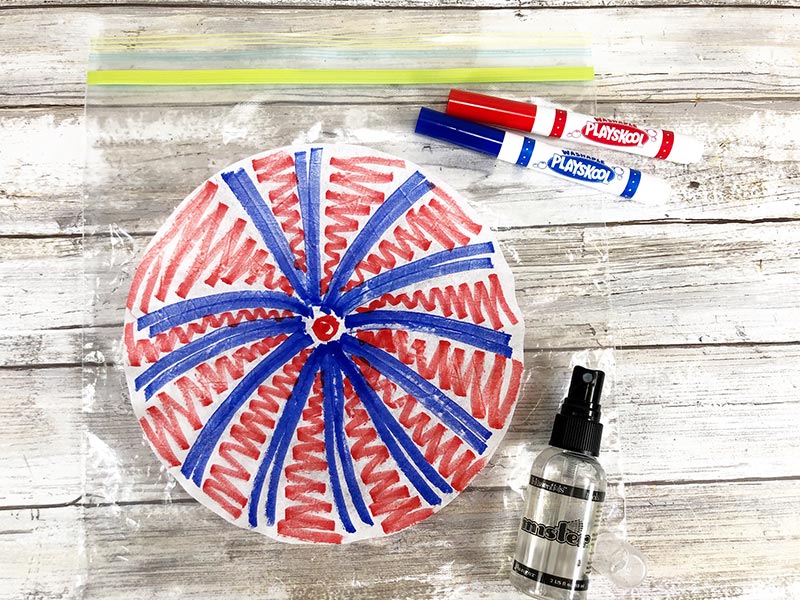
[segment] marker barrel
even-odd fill
[[[633,169],[605,164],[602,160],[579,153],[556,147],[535,139],[465,120],[425,108],[421,108],[415,131],[421,134],[487,154],[501,160],[568,180],[624,198],[649,203],[658,203],[668,199],[670,192],[669,186],[665,181]]]
[[[568,111],[453,89],[450,93],[446,110],[447,114],[464,119],[566,140],[679,163],[690,163],[702,160],[703,146],[699,140],[667,130],[645,129],[634,125]]]

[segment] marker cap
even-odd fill
[[[690,163],[699,162],[702,158],[704,147],[701,141],[692,137],[676,133],[674,136],[673,146],[668,157],[670,161],[681,163]]]
[[[500,130],[468,121],[448,115],[423,107],[420,111],[415,129],[416,133],[424,135],[497,157],[501,149],[505,133]]]
[[[641,179],[632,200],[643,204],[652,205],[659,205],[667,201],[670,197],[672,192],[671,187],[665,180],[646,173],[641,173]]]
[[[447,114],[470,120],[523,131],[531,131],[535,120],[537,109],[536,105],[455,89],[451,89],[449,96],[446,110]]]

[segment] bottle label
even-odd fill
[[[591,534],[582,534],[583,528],[583,522],[579,519],[570,522],[564,521],[559,521],[557,525],[550,525],[542,523],[538,523],[534,521],[523,517],[522,522],[521,529],[526,532],[542,539],[568,545],[575,547],[587,547],[591,541]]]
[[[587,590],[589,582],[590,559],[601,504],[605,497],[604,491],[576,487],[531,475],[528,500],[526,512],[523,517],[513,569],[517,573],[529,579],[550,587],[578,592]]]
[[[634,125],[603,119],[594,119],[586,123],[581,130],[582,135],[586,138],[600,144],[627,147],[633,147],[642,145],[649,140],[648,134]]]
[[[580,181],[607,184],[616,177],[612,168],[604,164],[601,160],[568,150],[564,150],[550,157],[546,165],[549,169],[563,176]]]
[[[578,580],[555,576],[526,566],[514,559],[513,566],[513,570],[529,579],[543,583],[550,586],[565,590],[584,591],[588,590],[589,578]]]
[[[605,498],[605,491],[589,490],[555,482],[537,477],[538,476],[531,475],[529,482],[531,486],[546,490],[555,493],[581,499],[587,501],[591,499],[594,502],[603,502]]]

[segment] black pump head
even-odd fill
[[[550,441],[550,445],[578,452],[587,452],[595,456],[599,455],[603,427],[600,421],[601,409],[600,400],[604,379],[604,371],[587,369],[577,365],[573,370],[572,377],[567,397],[563,401],[560,412],[556,415]]]
[[[573,370],[569,391],[561,407],[561,413],[573,416],[581,416],[599,422],[601,405],[600,400],[605,376],[603,371],[587,369],[577,365]]]

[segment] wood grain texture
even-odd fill
[[[800,290],[800,222],[760,223],[631,225],[513,229],[499,232],[500,242],[515,275],[518,301],[527,325],[526,348],[569,348],[615,344],[621,346],[727,343],[792,342],[800,339],[800,310],[795,299]],[[37,362],[54,363],[51,342],[61,349],[71,344],[74,349],[55,362],[76,362],[85,352],[73,346],[79,341],[74,330],[87,322],[87,302],[94,301],[89,339],[104,355],[120,334],[125,299],[135,261],[149,240],[149,236],[119,237],[113,244],[104,238],[46,238],[42,239],[12,238],[0,239],[4,259],[0,264],[0,298],[8,299],[0,309],[7,330],[31,336],[32,346],[0,357],[0,364],[14,365],[43,353]],[[89,284],[99,280],[101,295],[91,301],[81,283],[85,268]],[[23,308],[12,299],[26,293],[38,299]]]
[[[482,28],[494,30],[526,26],[554,31],[593,31],[598,99],[602,101],[659,101],[764,98],[795,98],[798,79],[794,39],[800,17],[797,11],[749,8],[732,11],[723,6],[708,8],[665,8],[654,11],[623,7],[598,10],[590,8],[519,10],[516,5],[510,10],[482,11],[466,10],[445,12],[438,20],[430,9],[376,12],[331,10],[286,11],[249,9],[236,11],[233,19],[225,9],[204,8],[201,14],[191,8],[166,8],[130,7],[115,9],[50,8],[6,11],[0,21],[0,53],[16,60],[3,62],[0,95],[9,104],[26,105],[83,104],[88,39],[92,36],[123,31],[194,32],[237,32],[282,30],[290,23],[294,32],[313,32],[323,22],[327,31],[356,31],[378,27],[470,32]],[[29,77],[32,72],[41,74],[36,78]],[[439,90],[429,88],[439,98]]]
[[[221,7],[228,9],[275,8],[333,8],[344,9],[348,8],[407,9],[468,9],[477,10],[510,8],[515,9],[554,9],[629,7],[661,9],[664,3],[657,0],[628,0],[584,1],[578,6],[568,0],[438,0],[434,3],[429,0],[323,0],[292,0],[288,3],[277,0],[0,0],[0,8],[79,8],[116,7],[120,8],[149,6],[156,7],[202,8]],[[670,0],[670,6],[691,7],[748,7],[797,8],[797,3],[791,0],[766,0],[756,3],[746,0]]]
[[[800,324],[795,298],[798,291],[800,224],[795,222],[699,224],[675,223],[589,227],[532,228],[499,232],[502,244],[517,279],[518,300],[528,325],[526,347],[576,347],[615,343],[621,346],[736,343],[797,342]],[[5,330],[0,336],[0,366],[77,364],[95,348],[106,358],[112,357],[121,332],[122,310],[133,262],[150,238],[138,236],[118,239],[115,246],[106,238],[87,238],[85,245],[79,238],[0,238],[0,297]],[[106,276],[106,294],[98,300],[86,341],[81,338],[79,327],[90,319],[85,310],[89,300],[80,282],[85,267],[91,276]],[[37,299],[21,306],[22,297]],[[119,271],[110,269],[113,260]]]
[[[717,479],[731,480],[800,477],[796,456],[800,451],[796,428],[800,412],[795,396],[800,383],[800,372],[786,371],[781,379],[774,378],[775,365],[795,364],[800,356],[800,346],[744,346],[616,350],[616,388],[609,386],[605,408],[608,431],[605,438],[604,463],[615,478],[623,473],[630,484],[676,483]],[[0,456],[0,507],[66,504],[80,497],[93,502],[184,501],[189,497],[171,480],[147,446],[127,400],[122,374],[111,366],[86,371],[86,392],[80,394],[81,370],[78,366],[32,369],[0,369],[0,381],[6,397],[0,415],[7,431]],[[506,438],[489,466],[474,482],[478,487],[522,487],[531,458],[547,443],[553,414],[564,395],[564,382],[573,354],[567,351],[526,352],[527,380]]]
[[[287,546],[235,528],[194,502],[108,506],[76,505],[40,511],[18,510],[0,512],[0,551],[10,559],[12,577],[0,591],[0,598],[71,598],[188,597],[206,599],[225,597],[294,598],[473,598],[500,599],[516,596],[506,581],[522,498],[510,488],[488,490],[470,489],[434,517],[400,535],[343,547]],[[795,598],[797,557],[800,552],[800,522],[795,518],[799,481],[652,486],[632,486],[627,503],[632,542],[654,559],[647,582],[632,597],[650,600],[710,599],[750,597],[764,600]],[[593,579],[592,592],[596,598],[621,597],[603,577]],[[91,560],[82,563],[79,557],[83,543],[94,549]]]
[[[369,122],[360,128],[346,126],[363,114],[363,107],[345,108],[328,104],[301,110],[290,104],[254,106],[243,104],[211,108],[162,107],[113,111],[106,109],[90,121],[90,166],[88,218],[115,223],[128,233],[151,234],[198,181],[239,158],[275,145],[288,144],[314,130],[317,141],[359,143],[406,156],[436,173],[468,198],[488,223],[496,227],[635,221],[787,219],[800,217],[796,198],[800,195],[800,146],[795,132],[800,128],[800,117],[793,102],[747,102],[647,103],[609,105],[601,114],[654,124],[668,123],[678,131],[693,131],[707,142],[708,160],[691,168],[605,152],[606,158],[655,173],[671,182],[675,195],[664,205],[656,207],[610,200],[601,194],[429,140],[410,134],[416,105],[371,105]],[[80,233],[84,179],[79,174],[85,160],[86,126],[80,108],[63,107],[51,109],[7,109],[0,112],[0,133],[7,142],[0,147],[0,235],[66,235]],[[160,146],[162,162],[154,162],[149,151]],[[91,177],[106,179],[105,187],[92,183]],[[125,170],[125,178],[108,175],[115,170]]]
[[[599,576],[592,581],[594,599],[800,599],[799,439],[800,333],[800,219],[798,31],[800,14],[794,1],[675,0],[614,0],[588,3],[494,0],[444,0],[438,3],[403,0],[296,0],[290,6],[270,0],[168,0],[164,2],[0,0],[0,317],[5,327],[0,332],[0,557],[0,598],[256,597],[321,598],[508,598],[508,563],[521,501],[517,492],[533,455],[545,444],[574,349],[616,343],[616,384],[608,392],[604,457],[614,477],[627,474],[627,531],[650,559],[650,575],[642,586],[624,595]],[[122,304],[134,258],[170,211],[199,181],[244,155],[297,140],[360,143],[411,158],[461,191],[498,233],[516,276],[519,300],[527,321],[526,356],[529,376],[505,442],[474,486],[432,520],[382,542],[323,550],[284,546],[233,528],[198,505],[168,478],[141,437],[116,368]],[[87,121],[82,111],[89,36],[118,31],[261,31],[289,23],[298,31],[356,31],[377,23],[467,31],[489,26],[594,31],[597,114],[694,133],[708,142],[707,160],[690,168],[608,153],[604,157],[666,177],[676,196],[660,208],[625,204],[409,134],[417,106],[441,107],[446,87],[310,91],[205,95],[116,93],[112,109],[95,92]],[[594,109],[572,90],[508,85],[483,88],[520,100],[547,96]],[[82,194],[87,192],[89,223],[103,223],[95,236],[81,241]],[[93,299],[81,286],[82,276],[101,277],[109,293]],[[347,11],[348,6],[394,8],[398,11]],[[81,171],[85,160],[90,168],[87,188]],[[320,4],[334,9],[294,10]]]
[[[88,124],[93,145],[87,160],[91,170],[88,192],[104,201],[87,213],[88,222],[115,223],[130,233],[153,232],[180,199],[198,184],[198,173],[212,173],[263,148],[300,141],[342,142],[366,145],[408,158],[445,180],[470,200],[488,224],[496,228],[588,223],[675,219],[748,219],[797,217],[799,143],[793,131],[800,129],[800,117],[789,103],[619,104],[605,114],[614,118],[624,114],[633,121],[656,123],[671,121],[675,130],[693,132],[707,144],[707,161],[692,167],[598,151],[610,161],[646,169],[670,181],[675,195],[660,207],[613,200],[598,192],[576,186],[413,134],[413,126],[420,104],[355,106],[274,104],[262,97],[263,105],[246,103],[213,107],[98,108]],[[145,149],[157,145],[173,150],[157,162]],[[771,141],[769,151],[761,147],[766,137]]]
[[[79,234],[82,205],[83,185],[82,169],[85,152],[85,131],[82,108],[63,108],[57,109],[37,108],[33,109],[0,109],[0,135],[4,141],[0,146],[0,235],[35,236],[60,234],[64,233]]]

